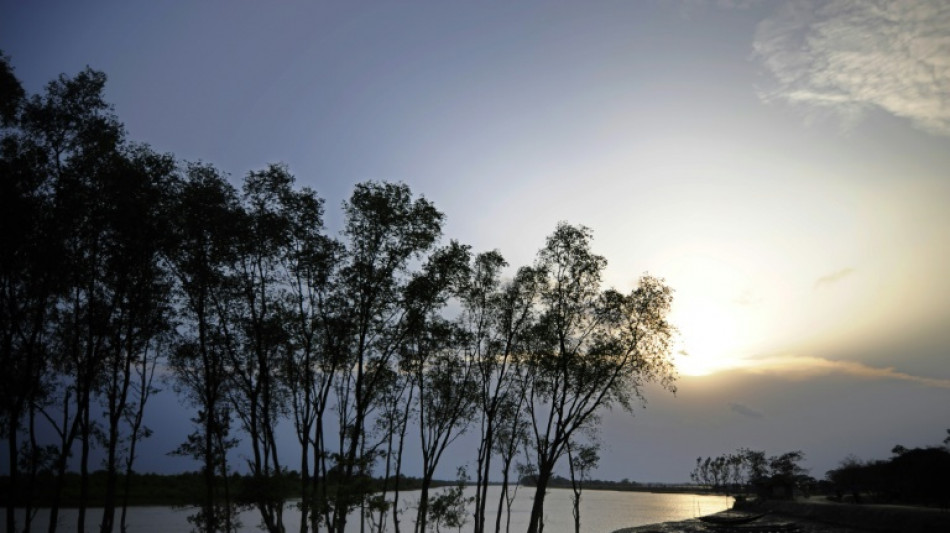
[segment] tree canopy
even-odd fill
[[[238,185],[210,163],[183,162],[130,140],[104,97],[105,74],[90,69],[51,81],[40,95],[26,95],[6,57],[0,57],[0,240],[0,429],[9,446],[10,491],[5,498],[7,531],[30,530],[39,492],[51,506],[50,531],[55,531],[69,469],[79,467],[78,531],[84,531],[96,450],[105,457],[103,533],[125,528],[125,509],[139,441],[153,433],[143,423],[147,401],[162,385],[175,392],[191,411],[192,433],[170,451],[199,462],[201,490],[192,491],[196,510],[189,519],[197,532],[234,531],[239,508],[255,507],[265,530],[282,533],[290,480],[300,487],[301,531],[343,532],[350,520],[381,532],[389,520],[398,532],[402,517],[393,503],[404,488],[403,457],[419,452],[422,468],[414,528],[417,532],[467,524],[462,486],[469,474],[460,469],[458,486],[447,492],[429,493],[446,449],[468,432],[478,439],[474,529],[486,531],[488,479],[501,473],[504,497],[496,509],[495,531],[510,508],[510,474],[535,473],[538,483],[529,532],[541,531],[545,487],[559,463],[583,480],[596,461],[592,439],[604,408],[634,409],[650,381],[675,392],[670,352],[674,329],[667,321],[673,291],[657,278],[644,275],[628,294],[600,286],[607,259],[593,252],[591,229],[561,222],[543,245],[534,264],[511,270],[498,250],[478,252],[454,240],[443,241],[444,213],[404,184],[370,181],[357,184],[343,207],[343,229],[334,235],[323,225],[324,201],[280,163],[248,172]],[[278,453],[278,425],[292,423],[300,454],[290,459]],[[241,441],[250,451],[237,466],[233,450]],[[250,473],[238,483],[230,482],[236,467]],[[25,523],[17,523],[16,508],[26,508]]]

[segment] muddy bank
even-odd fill
[[[811,500],[793,501],[771,501],[755,504],[746,504],[736,507],[744,511],[755,512],[769,511],[768,515],[754,522],[755,525],[779,524],[795,524],[804,533],[935,533],[950,532],[950,511],[926,508],[897,506],[841,504],[815,498]],[[672,522],[622,529],[613,533],[710,533],[717,529],[694,519],[677,522]]]
[[[800,533],[866,533],[866,530],[826,524],[796,517],[781,515],[771,515],[752,523],[757,526],[794,524]],[[715,527],[703,523],[696,519],[692,519],[683,521],[663,523],[622,529],[613,533],[714,533],[718,531]]]
[[[950,511],[931,508],[889,505],[867,505],[831,502],[823,498],[816,497],[807,500],[785,501],[768,501],[760,503],[749,503],[742,506],[743,510],[767,509],[773,512],[827,524],[858,528],[870,532],[905,533],[950,532]]]

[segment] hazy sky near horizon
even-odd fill
[[[298,179],[327,199],[329,227],[340,227],[339,206],[358,181],[399,180],[433,201],[448,216],[444,234],[480,250],[499,249],[512,265],[528,264],[559,220],[592,227],[595,250],[608,258],[607,283],[627,291],[644,271],[664,278],[677,291],[673,322],[681,329],[682,373],[677,396],[649,389],[647,410],[605,415],[600,478],[685,481],[696,457],[751,447],[777,453],[802,448],[816,478],[851,452],[864,459],[886,457],[893,446],[937,445],[950,425],[950,53],[950,3],[942,1],[775,0],[651,0],[623,2],[65,2],[0,0],[0,44],[28,92],[35,93],[61,72],[71,76],[87,65],[108,74],[106,93],[132,139],[191,161],[204,160],[230,173],[234,181],[271,162],[285,162]],[[158,399],[151,426],[159,431],[148,445],[142,468],[176,470],[194,466],[163,456],[188,433],[170,391]]]

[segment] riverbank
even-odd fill
[[[777,526],[792,525],[796,527],[796,533],[868,533],[866,530],[828,524],[790,516],[776,514],[765,517],[754,522],[755,526],[763,526],[772,525]],[[712,533],[718,530],[715,527],[705,524],[697,519],[691,519],[683,521],[662,523],[621,529],[613,533]]]
[[[740,506],[740,510],[750,512],[770,512],[767,516],[753,523],[758,525],[793,524],[803,533],[921,533],[950,531],[950,511],[937,509],[905,506],[844,504],[827,501],[823,498],[816,498],[792,501],[769,501],[757,503],[748,503]],[[620,529],[613,533],[708,533],[715,529],[695,519],[664,523]]]

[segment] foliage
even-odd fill
[[[606,259],[591,251],[591,230],[560,223],[539,252],[537,261],[506,278],[507,263],[498,251],[476,253],[458,241],[441,242],[445,215],[403,183],[359,182],[343,206],[343,232],[332,238],[323,226],[324,202],[313,190],[298,187],[288,167],[278,163],[246,174],[239,187],[211,164],[182,162],[131,141],[104,96],[106,75],[90,69],[51,81],[40,95],[26,95],[5,56],[0,55],[0,362],[0,435],[8,442],[10,477],[4,480],[8,530],[30,529],[31,523],[15,524],[13,505],[25,506],[28,521],[39,504],[49,505],[55,530],[61,505],[76,504],[80,530],[89,505],[103,505],[102,533],[124,528],[124,511],[116,521],[116,508],[139,501],[138,487],[149,487],[160,501],[173,492],[197,508],[189,520],[197,531],[234,531],[238,506],[255,506],[265,529],[281,533],[286,499],[301,495],[302,530],[345,531],[347,517],[357,509],[381,531],[390,510],[394,529],[400,530],[400,511],[387,500],[389,492],[420,488],[415,529],[464,526],[463,472],[453,489],[430,496],[436,470],[448,447],[474,427],[479,432],[474,530],[484,532],[494,458],[504,480],[495,520],[496,530],[517,486],[508,481],[533,471],[539,486],[532,515],[532,531],[539,531],[546,485],[565,456],[582,483],[597,457],[580,442],[594,435],[602,410],[642,404],[642,386],[653,381],[673,392],[675,378],[668,354],[674,329],[666,320],[673,293],[661,280],[646,275],[628,295],[599,286]],[[170,453],[195,459],[201,470],[168,483],[133,473],[138,442],[152,433],[143,423],[147,400],[158,390],[158,374],[191,410],[192,433]],[[292,422],[299,447],[299,474],[290,474],[286,457],[278,453],[278,426]],[[412,481],[402,474],[403,453],[421,454],[422,478]],[[244,443],[247,476],[234,476],[234,448]],[[104,457],[103,474],[92,468],[96,453]]]
[[[673,329],[666,319],[672,300],[672,291],[657,278],[643,276],[635,289],[628,294],[600,288],[601,275],[607,260],[591,252],[591,230],[562,223],[555,230],[539,253],[534,270],[537,280],[537,318],[531,325],[519,363],[520,380],[525,388],[530,425],[532,456],[538,471],[538,485],[528,532],[535,533],[541,529],[545,489],[556,464],[566,453],[576,436],[595,428],[600,410],[616,406],[631,410],[635,401],[642,401],[642,386],[649,382],[656,382],[673,392],[675,375],[670,357]]]
[[[836,499],[841,500],[846,496],[856,503],[867,502],[931,505],[946,507],[950,501],[950,489],[947,484],[950,474],[950,452],[943,446],[908,449],[902,446],[896,446],[892,457],[885,460],[862,461],[854,456],[846,457],[836,469],[830,470],[826,475],[827,480],[832,483]]]
[[[734,452],[714,457],[697,457],[695,469],[689,474],[694,483],[710,487],[715,491],[737,494],[752,490],[761,497],[770,498],[791,498],[795,490],[806,487],[810,480],[805,469],[800,466],[805,454],[798,450],[767,457],[764,451],[760,451],[741,448]]]
[[[429,523],[435,528],[436,532],[441,533],[441,527],[454,528],[460,531],[467,521],[465,508],[470,499],[464,496],[464,490],[468,480],[467,474],[464,468],[460,467],[457,472],[457,480],[456,484],[440,492],[432,501],[427,511]]]

